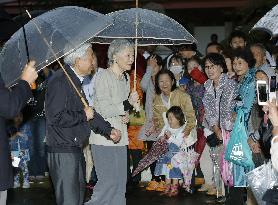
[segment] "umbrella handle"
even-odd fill
[[[65,74],[68,79],[70,83],[73,87],[76,92],[80,98],[82,103],[83,103],[84,107],[88,107],[89,106],[85,99],[83,97],[80,92],[77,88],[76,86],[69,75],[64,67],[58,58],[54,51],[45,37],[38,26],[35,21],[35,19],[32,20],[34,21],[31,21],[35,26],[42,38],[45,43],[50,50],[53,55]],[[28,15],[31,20],[32,18],[32,17],[28,10],[26,10],[26,12]]]

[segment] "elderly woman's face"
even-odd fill
[[[249,68],[248,64],[244,59],[240,58],[235,58],[233,61],[233,68],[236,73],[239,77],[241,77],[246,76],[244,75],[248,72]]]
[[[213,64],[211,61],[207,60],[205,62],[205,73],[207,74],[208,78],[214,81],[218,81],[221,75],[221,74],[223,71],[222,67],[218,65]]]
[[[125,48],[116,54],[116,56],[115,63],[124,71],[132,70],[131,69],[132,65],[134,62],[134,48],[132,47],[127,47]]]
[[[84,57],[80,58],[77,59],[75,67],[76,70],[79,75],[84,76],[91,74],[92,70],[97,66],[96,63],[96,57],[92,49],[93,48],[88,48]]]
[[[161,74],[159,77],[158,81],[159,85],[159,87],[162,93],[166,95],[169,95],[171,91],[173,83],[174,83],[170,76],[167,74]]]

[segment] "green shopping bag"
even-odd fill
[[[247,136],[246,129],[244,123],[244,114],[243,112],[240,108],[237,112],[237,116],[229,141],[226,148],[225,157],[226,160],[246,168],[254,168],[254,164],[252,158],[252,153],[249,146],[247,142],[248,137]]]

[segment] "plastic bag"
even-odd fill
[[[244,123],[244,115],[243,111],[239,109],[237,113],[237,116],[230,139],[226,148],[225,157],[226,160],[238,165],[242,166],[246,168],[254,168],[255,166],[252,159],[252,153],[249,146],[247,142],[247,135]]]
[[[246,174],[247,177],[247,181],[259,205],[265,205],[266,203],[262,200],[263,196],[267,190],[272,188],[273,186],[277,185],[278,180],[278,176],[276,171],[272,168],[272,166],[271,162],[266,163],[268,164],[264,164],[257,168]]]

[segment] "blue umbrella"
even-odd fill
[[[30,60],[36,60],[36,69],[39,71],[53,62],[74,50],[82,44],[92,39],[97,34],[111,24],[111,19],[107,16],[101,14],[92,10],[80,7],[72,6],[68,6],[64,7],[60,7],[45,13],[31,20],[26,24],[24,25]],[[6,85],[9,86],[15,83],[19,79],[23,67],[28,61],[24,38],[23,29],[19,29],[6,43],[2,49],[0,63],[0,71],[3,79]],[[50,44],[50,48],[44,41],[36,26],[38,26],[46,40]]]

